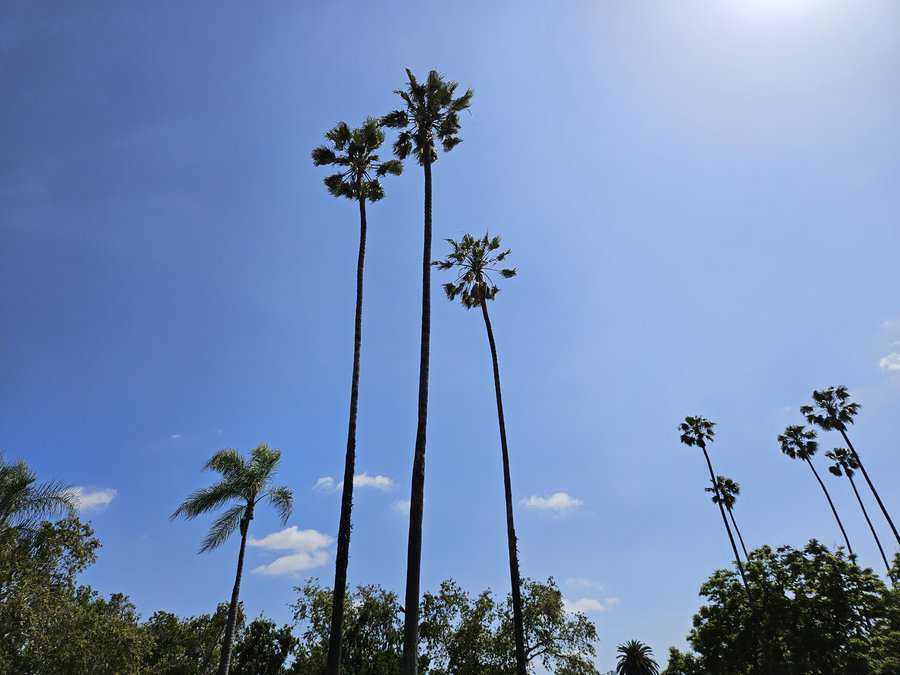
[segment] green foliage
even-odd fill
[[[228,603],[221,603],[213,614],[204,614],[183,619],[169,612],[156,611],[144,625],[144,629],[150,638],[152,646],[145,660],[145,670],[158,675],[208,675],[219,661],[222,638],[225,630],[228,612]],[[242,608],[239,604],[237,621],[239,631],[243,625],[244,620]]]
[[[828,468],[829,472],[836,476],[840,476],[845,475],[851,478],[859,467],[859,463],[854,455],[844,448],[835,448],[826,452],[826,457],[834,462]]]
[[[704,488],[705,491],[712,493],[712,500],[714,504],[718,504],[721,496],[721,500],[726,508],[729,510],[733,509],[737,497],[740,493],[740,485],[731,479],[724,476],[718,475],[715,486]]]
[[[854,418],[858,413],[860,404],[851,401],[847,386],[840,385],[821,390],[814,390],[812,394],[813,404],[800,407],[800,412],[807,418],[808,422],[825,430],[846,430],[848,424],[854,424]]]
[[[617,662],[616,671],[617,675],[658,675],[659,671],[658,664],[653,658],[652,649],[647,645],[637,640],[631,640],[617,647]]]
[[[324,182],[330,194],[336,197],[343,197],[356,200],[363,199],[373,202],[383,199],[384,191],[379,179],[389,174],[399,176],[402,172],[402,163],[397,160],[381,161],[376,151],[382,146],[385,137],[377,119],[367,118],[361,127],[352,130],[345,122],[341,122],[325,134],[330,146],[319,146],[312,151],[312,158],[315,166],[341,166],[340,172],[325,177]]]
[[[39,483],[35,475],[24,461],[8,463],[0,453],[0,532],[10,528],[29,530],[35,527],[42,519],[65,514],[74,515],[76,507],[74,493],[62,483],[57,481]]]
[[[380,121],[381,125],[402,130],[393,146],[395,155],[402,160],[414,153],[418,163],[424,164],[427,149],[431,162],[436,161],[438,156],[435,145],[438,141],[445,151],[449,151],[463,140],[458,136],[460,128],[459,113],[469,108],[473,94],[471,88],[459,97],[453,97],[459,84],[446,80],[435,70],[430,71],[424,83],[419,83],[408,67],[406,71],[408,81],[406,89],[393,92],[403,100],[404,106],[385,115]]]
[[[782,452],[790,458],[795,459],[807,460],[816,454],[818,447],[816,439],[817,433],[812,429],[807,429],[802,425],[791,425],[786,428],[784,432],[778,436],[778,441]]]
[[[690,447],[695,446],[705,449],[708,442],[713,442],[715,435],[714,428],[716,424],[701,416],[687,416],[684,421],[679,425],[680,437],[680,441],[684,444]]]
[[[441,270],[455,269],[459,272],[455,281],[443,285],[448,300],[452,301],[459,297],[462,304],[468,309],[479,306],[484,301],[493,300],[500,289],[495,285],[490,273],[498,274],[504,278],[513,278],[517,273],[516,268],[498,268],[497,264],[503,262],[512,251],[508,249],[494,254],[500,247],[500,236],[491,237],[486,233],[481,239],[466,233],[459,242],[447,238],[451,250],[446,259],[432,262],[433,266]]]
[[[279,675],[284,672],[284,665],[297,642],[291,631],[291,625],[278,626],[270,620],[260,617],[251,622],[242,633],[239,641],[235,647],[230,671],[230,675]]]

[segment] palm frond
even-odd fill
[[[226,448],[215,453],[206,464],[204,468],[207,470],[213,470],[223,475],[226,479],[230,476],[239,474],[244,471],[246,466],[243,458],[237,450],[230,448]]]
[[[242,483],[236,478],[234,482],[225,480],[210,486],[196,490],[188,496],[169,518],[173,519],[183,517],[190,520],[219,507],[234,499],[244,499],[245,495],[242,489]]]
[[[222,545],[240,525],[240,521],[247,509],[246,505],[238,505],[230,508],[213,522],[198,552],[204,553],[215,549]]]
[[[290,517],[293,509],[293,504],[294,500],[293,491],[289,488],[285,486],[281,486],[272,489],[269,493],[268,498],[270,503],[276,510],[282,523],[285,524]]]

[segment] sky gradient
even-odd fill
[[[308,153],[339,119],[353,124],[396,107],[406,65],[422,76],[432,67],[476,92],[457,147],[434,167],[434,257],[444,254],[443,238],[488,230],[501,234],[519,271],[490,308],[501,360],[522,572],[532,578],[556,577],[568,601],[598,623],[601,670],[612,666],[616,643],[637,637],[663,657],[669,645],[684,645],[701,582],[731,557],[728,543],[707,493],[703,456],[678,444],[677,423],[688,413],[717,421],[716,469],[742,484],[736,513],[749,546],[840,541],[824,499],[808,470],[780,455],[775,438],[816,388],[845,383],[863,406],[853,437],[892,512],[900,516],[900,301],[900,87],[900,4],[884,1],[749,0],[660,2],[335,3],[315,2],[205,3],[5,3],[0,29],[0,315],[5,319],[0,364],[0,450],[29,462],[40,475],[83,487],[84,511],[105,546],[85,580],[103,592],[127,592],[145,618],[158,608],[190,615],[209,611],[230,593],[237,541],[202,557],[195,554],[209,520],[171,523],[168,516],[188,493],[212,479],[199,470],[215,449],[268,443],[284,450],[280,479],[296,491],[296,510],[286,533],[266,510],[255,519],[242,598],[249,612],[288,621],[293,586],[309,575],[331,584],[349,394],[358,221],[354,204],[328,196]],[[423,182],[420,168],[408,162],[403,176],[385,178],[386,199],[370,208],[351,584],[378,583],[402,593],[418,361]],[[480,316],[442,300],[435,272],[422,588],[452,576],[471,591],[508,589],[502,482],[489,353]],[[829,479],[861,561],[878,569],[878,555],[845,484]]]

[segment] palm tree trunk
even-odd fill
[[[728,514],[730,518],[732,524],[737,535],[744,555],[745,560],[749,561],[749,555],[744,541],[741,533],[736,523],[736,521],[731,508],[727,508]]]
[[[842,436],[857,462],[871,491],[875,497],[878,504],[883,514],[888,522],[897,541],[900,546],[900,536],[896,527],[872,482],[858,454],[855,450],[845,430],[839,426],[838,428]]]
[[[236,623],[240,589],[249,521],[245,517],[240,523],[241,540],[235,581],[233,589],[222,647],[218,675],[229,675],[233,638]]]
[[[335,578],[333,592],[331,627],[325,673],[329,675],[338,675],[340,667],[342,635],[350,541],[352,525],[351,517],[353,501],[353,481],[355,470],[356,438],[362,326],[363,282],[367,229],[365,197],[359,197],[360,232],[356,281],[356,297],[354,335],[354,348],[347,444],[346,448],[341,509],[335,567]]]
[[[717,502],[735,558],[735,559],[751,608],[754,606],[752,597],[738,550],[730,527],[725,513],[725,509],[723,503],[723,498],[718,488],[710,458],[705,446],[701,446],[706,460],[717,498]]]
[[[527,661],[525,653],[520,577],[517,547],[517,539],[515,533],[509,457],[503,407],[498,358],[496,346],[486,301],[482,295],[481,306],[491,353],[502,454],[509,562],[512,591],[514,632],[517,670],[517,675],[527,675]]]
[[[854,555],[846,532],[835,506],[825,485],[821,479],[810,459],[808,457],[806,460],[820,486],[821,486],[830,506],[834,516],[844,537],[848,552],[851,556]]]
[[[417,428],[411,486],[404,620],[404,640],[401,672],[405,675],[417,675],[417,655],[420,585],[423,511],[424,505],[425,463],[430,341],[430,288],[432,221],[432,197],[431,144],[424,143],[424,227],[422,273],[422,306]]]
[[[856,487],[852,476],[848,472],[847,476],[860,506],[867,523],[879,549],[882,558],[887,569],[888,575],[891,575],[891,567],[876,531],[872,523],[859,493]]]

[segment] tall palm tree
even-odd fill
[[[339,172],[325,177],[324,182],[331,195],[358,201],[360,229],[356,276],[356,296],[354,334],[354,346],[348,429],[337,548],[330,634],[326,671],[330,675],[337,675],[340,665],[343,622],[350,540],[352,524],[353,480],[355,469],[357,413],[358,405],[362,327],[363,282],[367,232],[366,201],[374,202],[383,198],[384,192],[379,179],[387,174],[400,175],[403,163],[396,159],[381,161],[376,151],[382,146],[385,137],[377,119],[368,118],[359,129],[352,129],[343,121],[325,134],[330,145],[315,148],[311,153],[315,166],[339,166]]]
[[[848,552],[853,556],[853,551],[846,532],[836,508],[824,483],[821,479],[812,462],[812,458],[817,451],[818,447],[815,430],[811,429],[807,430],[803,425],[791,425],[786,428],[783,434],[779,435],[778,439],[782,452],[790,458],[803,460],[807,463],[825,495],[834,516],[845,540]]]
[[[856,450],[850,440],[847,433],[847,424],[854,424],[854,418],[858,413],[861,404],[851,401],[849,393],[845,385],[834,386],[820,391],[814,389],[812,396],[814,405],[805,405],[800,408],[801,413],[806,417],[809,423],[817,426],[824,430],[838,430],[858,465],[883,514],[890,526],[899,546],[900,544],[900,535]]]
[[[77,506],[76,495],[70,488],[58,481],[38,482],[36,475],[23,460],[8,464],[0,454],[0,533],[14,528],[20,532],[30,532],[38,522],[46,518],[67,513],[73,514]]]
[[[455,98],[457,83],[446,80],[436,71],[430,71],[424,83],[419,83],[411,71],[407,69],[407,88],[394,91],[403,100],[403,107],[382,117],[383,126],[402,130],[394,145],[394,152],[401,161],[413,153],[424,169],[424,227],[422,269],[422,305],[418,400],[418,414],[411,488],[404,626],[404,641],[402,667],[403,675],[414,675],[417,671],[417,654],[425,464],[430,336],[430,285],[432,226],[432,164],[437,158],[437,143],[448,152],[461,142],[459,114],[469,107],[473,92],[469,90]]]
[[[495,298],[499,290],[491,277],[492,273],[509,279],[516,275],[516,269],[498,267],[510,253],[509,249],[500,252],[500,236],[491,237],[486,233],[481,239],[465,233],[460,243],[448,238],[451,250],[446,259],[435,261],[434,265],[441,270],[457,269],[458,274],[454,282],[445,283],[443,287],[447,297],[451,302],[458,298],[466,309],[480,307],[485,325],[492,360],[496,402],[501,444],[506,514],[508,552],[512,593],[514,633],[517,670],[518,675],[526,675],[527,669],[522,612],[521,588],[516,537],[514,523],[509,456],[503,407],[498,356],[487,303]]]
[[[224,449],[217,452],[207,463],[204,468],[221,474],[222,479],[212,485],[195,491],[172,513],[172,519],[182,516],[189,520],[225,506],[229,507],[211,526],[200,548],[201,553],[213,550],[225,543],[235,530],[239,529],[241,538],[236,575],[232,593],[217,675],[228,675],[230,664],[248,530],[257,505],[265,499],[275,508],[283,524],[289,519],[293,506],[293,493],[288,487],[273,487],[272,482],[281,458],[281,452],[263,443],[252,450],[249,462],[235,449]]]
[[[617,650],[618,655],[616,670],[617,675],[658,675],[659,667],[653,656],[652,648],[638,640],[631,640],[623,644],[618,645]]]
[[[891,571],[891,567],[876,531],[854,482],[853,476],[859,465],[853,454],[844,448],[836,448],[826,452],[826,456],[834,463],[828,467],[829,472],[836,476],[847,476],[863,514],[877,545],[889,575]]]
[[[713,503],[718,504],[720,495],[723,502],[728,513],[732,524],[740,542],[742,550],[744,554],[745,560],[749,560],[749,555],[741,533],[735,519],[733,512],[737,497],[740,493],[740,485],[731,479],[720,475],[716,479],[716,486],[704,488],[704,490],[713,494],[712,499]],[[717,494],[716,487],[719,489]]]
[[[679,426],[679,431],[681,432],[680,441],[690,447],[695,446],[700,447],[703,452],[709,471],[711,483],[715,491],[715,495],[718,499],[713,501],[717,503],[735,558],[736,562],[749,603],[753,606],[753,600],[742,562],[725,512],[724,501],[718,490],[718,485],[706,444],[711,443],[715,438],[714,423],[701,416],[687,416]]]

